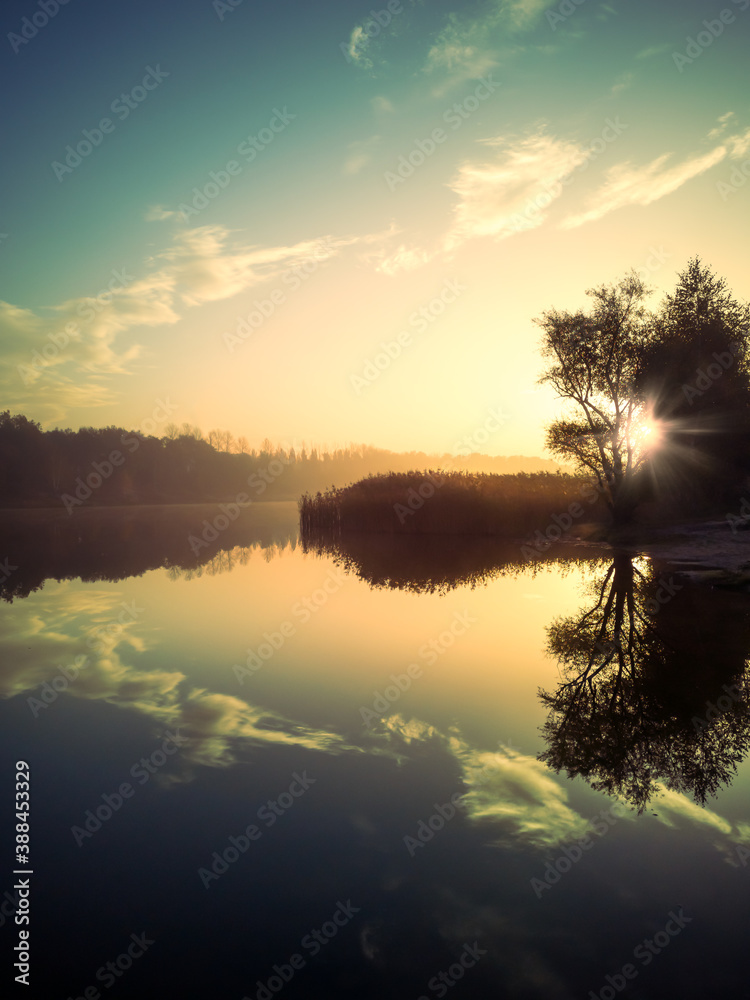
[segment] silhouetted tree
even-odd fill
[[[724,594],[658,577],[651,568],[642,573],[627,554],[617,553],[611,565],[595,574],[591,584],[594,601],[582,614],[558,619],[549,627],[548,652],[558,660],[565,678],[554,692],[539,691],[541,700],[551,710],[543,731],[549,747],[538,758],[558,772],[565,769],[569,777],[581,776],[596,789],[622,797],[641,813],[661,785],[693,796],[700,804],[730,781],[750,747],[750,680],[746,656],[750,643],[750,615],[738,612]]]
[[[723,278],[719,278],[695,256],[679,276],[675,292],[666,297],[654,321],[641,378],[641,392],[652,402],[654,417],[661,421],[663,446],[653,468],[661,490],[677,495],[686,492],[719,495],[724,487],[737,481],[748,467],[750,431],[750,307],[733,299]]]
[[[536,322],[544,333],[541,352],[548,365],[540,383],[550,385],[561,399],[572,406],[573,414],[550,424],[547,431],[547,447],[554,455],[574,463],[576,468],[595,477],[616,521],[626,520],[635,504],[633,481],[646,457],[644,434],[646,428],[643,396],[639,393],[645,345],[648,337],[647,315],[642,303],[647,294],[646,286],[632,271],[617,284],[600,286],[586,291],[593,301],[591,312],[546,311]]]

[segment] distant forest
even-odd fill
[[[264,439],[259,450],[250,448],[246,439],[218,429],[205,434],[191,425],[167,425],[161,438],[118,427],[42,430],[38,423],[7,411],[0,413],[0,507],[65,507],[71,514],[83,506],[194,503],[234,500],[242,493],[250,500],[297,499],[301,494],[344,485],[372,474],[433,468],[502,473],[557,471],[564,468],[554,461],[520,456],[509,457],[432,455],[421,452],[397,453],[366,445],[352,445],[326,452],[313,446],[286,449]]]

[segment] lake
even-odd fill
[[[750,911],[749,596],[709,586],[642,558],[582,545],[524,565],[518,545],[493,548],[484,540],[411,543],[402,549],[391,538],[360,539],[346,552],[300,544],[295,503],[259,503],[235,518],[217,507],[5,513],[0,538],[5,602],[0,603],[3,869],[0,873],[4,981],[14,983],[20,931],[27,930],[30,996],[69,998],[397,998],[660,998],[750,997],[742,944]],[[28,820],[14,817],[16,772],[30,786]]]

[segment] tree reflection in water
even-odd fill
[[[303,550],[328,556],[373,587],[444,594],[459,586],[481,586],[500,576],[534,574],[543,563],[554,562],[563,574],[577,569],[587,574],[592,600],[581,614],[557,619],[549,626],[547,652],[559,660],[563,679],[555,692],[540,691],[540,698],[550,712],[542,730],[548,747],[538,758],[554,770],[583,778],[594,788],[623,799],[641,813],[662,787],[691,795],[701,806],[731,780],[750,747],[750,679],[747,656],[750,645],[750,599],[747,594],[714,589],[656,570],[649,562],[618,551],[611,560],[592,548],[552,549],[533,564],[519,558],[518,545],[506,540],[462,536],[414,538],[368,535],[329,539],[302,532]]]
[[[556,619],[549,628],[548,652],[560,662],[563,680],[554,692],[540,691],[540,698],[550,711],[543,732],[549,747],[538,757],[555,771],[583,777],[594,788],[623,798],[641,813],[660,786],[691,795],[700,805],[731,781],[750,744],[750,685],[746,653],[750,639],[750,607],[746,595],[715,591],[659,574],[647,563],[641,566],[625,553],[616,553],[608,568],[594,570],[591,588],[595,603],[582,614]]]

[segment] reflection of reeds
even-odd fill
[[[393,473],[371,476],[344,488],[332,488],[313,497],[306,493],[299,501],[301,535],[306,540],[333,538],[354,532],[370,532],[395,534],[462,534],[495,535],[520,538],[538,529],[544,531],[554,515],[563,515],[573,502],[586,507],[586,519],[603,521],[606,516],[601,502],[591,505],[581,499],[583,480],[563,474],[527,473],[511,475],[431,471],[425,472]]]
[[[585,549],[554,546],[530,560],[521,555],[518,543],[505,538],[454,534],[443,537],[425,534],[387,535],[348,533],[340,537],[302,536],[303,551],[331,558],[348,573],[353,574],[375,588],[406,590],[415,593],[445,594],[457,587],[467,586],[473,589],[501,576],[516,576],[524,573],[533,578],[545,564],[554,563],[560,575],[610,556],[590,547]]]

